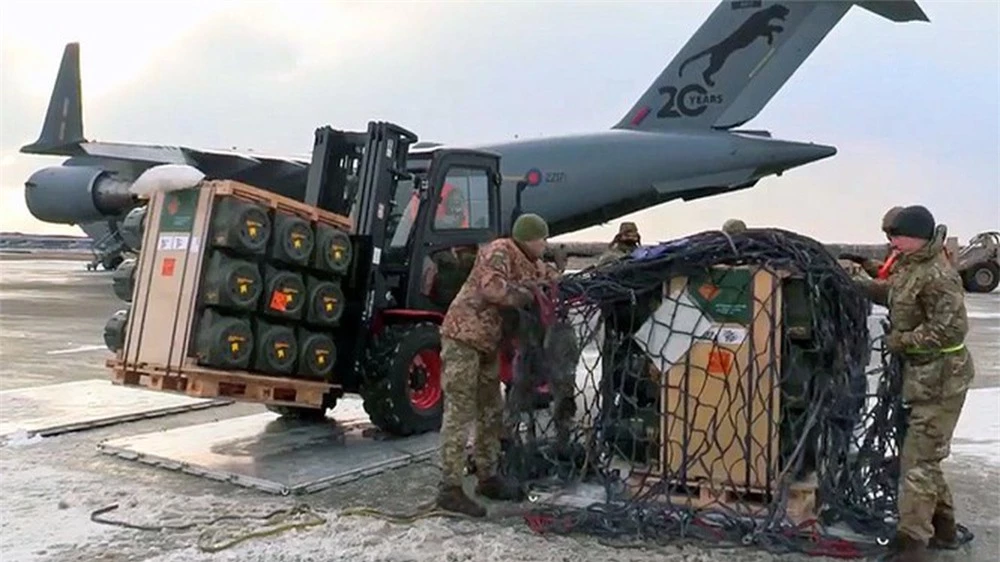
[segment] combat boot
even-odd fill
[[[467,496],[461,486],[441,486],[438,493],[436,501],[436,506],[441,509],[448,511],[467,515],[478,518],[485,517],[487,513],[486,509]]]
[[[929,562],[929,558],[924,543],[913,538],[903,533],[898,533],[890,546],[891,550],[889,555],[886,559],[887,562]]]
[[[519,486],[509,483],[498,475],[494,475],[479,481],[475,490],[477,494],[490,499],[500,501],[513,501],[518,502],[523,500],[524,496],[523,492]]]
[[[951,515],[936,511],[933,516],[932,520],[932,524],[934,528],[934,533],[929,542],[929,547],[933,549],[954,549],[958,548],[957,532],[955,518]]]

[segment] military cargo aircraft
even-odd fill
[[[502,155],[502,174],[509,179],[503,200],[505,218],[513,207],[515,183],[525,178],[531,187],[523,193],[523,210],[540,214],[550,222],[553,236],[581,229],[678,198],[687,201],[749,188],[761,179],[837,154],[833,146],[773,139],[769,132],[738,129],[758,114],[836,24],[855,5],[895,22],[930,21],[915,1],[813,1],[729,0],[721,2],[625,116],[608,130],[584,134],[500,142],[469,147],[494,151]],[[20,152],[70,157],[63,164],[38,170],[26,181],[25,198],[32,215],[45,222],[80,225],[95,241],[98,263],[113,269],[134,246],[122,225],[134,228],[144,212],[127,188],[144,170],[159,164],[188,164],[213,178],[238,180],[296,198],[304,193],[310,156],[270,156],[257,153],[187,147],[89,141],[84,136],[78,43],[67,44],[40,136]]]

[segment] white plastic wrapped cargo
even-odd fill
[[[152,167],[143,172],[133,183],[130,190],[133,194],[141,198],[148,199],[154,192],[170,192],[194,187],[205,178],[205,174],[193,166],[173,164],[165,164]]]

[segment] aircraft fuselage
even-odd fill
[[[523,210],[540,214],[549,221],[553,235],[579,230],[677,198],[688,200],[751,186],[762,177],[834,155],[837,150],[831,146],[776,140],[765,137],[718,131],[647,132],[612,130],[588,134],[477,145],[469,147],[497,152],[502,156],[501,169],[508,187],[503,193],[503,214],[508,217],[514,205],[514,186],[519,179],[528,178],[530,186],[522,195]]]

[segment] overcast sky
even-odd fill
[[[22,183],[34,169],[61,162],[58,158],[19,155],[17,148],[37,138],[65,42],[81,42],[85,134],[89,139],[248,148],[270,152],[308,154],[317,125],[362,129],[369,119],[392,120],[418,133],[422,139],[453,143],[480,142],[607,129],[620,119],[714,8],[716,2],[281,2],[73,2],[0,2],[0,229],[29,232],[78,233],[78,229],[40,223],[26,211]],[[852,9],[748,128],[767,129],[779,138],[835,145],[837,156],[763,181],[749,191],[687,203],[671,203],[633,214],[647,242],[719,226],[727,218],[738,215],[752,225],[775,225],[830,241],[878,241],[880,217],[891,204],[924,204],[961,239],[1000,226],[1000,2],[921,0],[932,23],[895,24],[859,8]],[[617,229],[617,221],[568,236],[578,240],[607,239]]]

